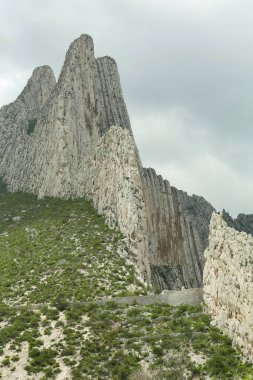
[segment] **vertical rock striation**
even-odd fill
[[[23,102],[20,106],[20,96],[11,106],[13,111],[21,121],[17,123],[8,123],[4,107],[0,112],[0,136],[7,135],[5,141],[8,151],[1,147],[2,160],[0,173],[4,178],[11,191],[21,190],[33,192],[40,197],[49,196],[70,197],[85,196],[90,198],[99,212],[105,215],[109,224],[118,226],[126,238],[126,244],[129,257],[136,263],[146,279],[150,278],[146,242],[146,220],[142,187],[141,164],[132,134],[130,123],[122,92],[116,62],[109,57],[95,58],[92,38],[83,34],[71,44],[66,56],[64,64],[57,83],[49,78],[48,70],[41,73],[42,80],[33,75],[24,91],[29,102],[33,100],[36,106],[30,105],[31,112],[22,113]],[[29,132],[28,128],[29,120],[33,121],[33,129]],[[44,83],[50,83],[48,90],[44,90]],[[35,93],[42,94],[36,98]],[[36,69],[35,74],[42,70]],[[35,91],[31,85],[36,85]]]
[[[148,228],[148,238],[149,258],[151,265],[152,281],[161,288],[178,289],[182,287],[202,287],[203,263],[203,254],[208,242],[208,228],[213,208],[204,198],[196,196],[189,196],[185,193],[170,186],[169,182],[157,175],[153,169],[144,169],[143,173],[144,183],[144,189]]]
[[[122,90],[120,84],[120,80],[115,60],[110,57],[104,57],[96,59],[100,83],[101,93],[100,97],[101,101],[101,136],[113,125],[117,125],[124,129],[128,129],[132,134],[131,127],[129,117],[123,97]]]
[[[15,102],[1,108],[0,113],[0,176],[4,177],[9,189],[13,191],[21,190],[31,192],[41,197],[48,196],[70,197],[85,196],[92,200],[98,211],[105,215],[109,225],[117,225],[126,239],[126,254],[136,263],[145,278],[161,288],[177,289],[202,286],[203,252],[207,245],[208,229],[213,207],[201,197],[189,195],[172,187],[151,169],[143,169],[134,140],[128,115],[121,88],[116,62],[110,57],[95,58],[93,42],[90,36],[82,35],[70,45],[57,84],[50,66],[45,66],[35,69],[24,90]],[[243,229],[253,226],[252,219],[246,219],[241,216],[236,223]]]
[[[94,49],[91,37],[83,35],[71,44],[66,56],[64,64],[57,84],[50,78],[51,68],[37,68],[20,97],[11,106],[11,111],[17,119],[14,124],[6,122],[6,112],[4,108],[0,111],[1,133],[7,135],[1,150],[2,160],[0,173],[4,177],[11,191],[19,190],[32,191],[41,197],[47,195],[67,197],[80,195],[80,188],[79,183],[83,178],[83,174],[80,169],[84,161],[89,158],[100,137],[114,124],[131,131],[130,124],[122,93],[115,61],[107,57],[96,60],[94,56]],[[31,133],[27,133],[30,119],[34,124],[34,129]],[[8,153],[2,148],[6,145],[9,149]],[[6,164],[11,162],[11,167]]]
[[[0,175],[5,176],[8,183],[12,181],[15,182],[17,176],[18,186],[19,189],[21,185],[20,180],[22,173],[19,172],[22,167],[19,163],[23,156],[26,156],[29,148],[29,133],[31,133],[37,121],[37,119],[44,106],[50,97],[55,85],[55,79],[52,69],[48,66],[43,66],[35,69],[32,75],[24,89],[15,102],[9,104],[1,108],[0,113]]]
[[[204,300],[207,306],[207,310],[211,315],[216,325],[233,339],[233,343],[241,347],[246,357],[253,362],[253,324],[252,320],[253,298],[253,237],[243,232],[239,232],[228,226],[224,219],[223,215],[219,215],[214,213],[211,221],[210,228],[209,245],[205,252],[205,257],[206,261],[204,269]]]

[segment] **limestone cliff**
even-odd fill
[[[109,225],[118,225],[126,239],[126,248],[131,259],[137,263],[145,278],[150,278],[147,258],[146,227],[142,189],[142,167],[132,134],[129,118],[123,97],[116,62],[109,57],[95,59],[92,39],[88,35],[83,35],[70,45],[58,82],[55,85],[52,72],[48,67],[36,69],[20,97],[10,105],[2,108],[0,112],[1,158],[0,175],[4,177],[9,189],[13,191],[20,190],[33,192],[40,197],[47,195],[65,197],[85,196],[90,198],[101,213],[105,214]],[[8,114],[14,115],[15,119],[9,121]]]
[[[213,208],[204,198],[196,196],[189,196],[185,193],[170,186],[169,182],[163,180],[161,176],[157,176],[153,169],[144,169],[144,189],[148,228],[148,238],[149,256],[151,267],[152,279],[154,283],[162,288],[178,289],[182,287],[202,287],[203,263],[203,253],[208,241],[208,228]]]
[[[95,58],[92,38],[83,34],[70,45],[57,84],[50,66],[44,66],[36,69],[20,96],[14,102],[0,109],[0,173],[11,191],[21,190],[31,192],[41,197],[47,195],[65,198],[85,196],[92,200],[97,210],[105,215],[109,225],[117,225],[125,237],[126,243],[125,255],[135,262],[145,278],[162,288],[177,289],[202,286],[203,252],[207,245],[208,229],[213,207],[201,197],[189,195],[172,187],[151,169],[143,169],[134,140],[128,115],[122,92],[116,63],[111,57]]]
[[[214,213],[211,220],[210,229],[209,245],[205,252],[205,257],[206,261],[204,269],[204,300],[207,306],[207,310],[212,316],[215,324],[233,339],[233,342],[239,346],[243,351],[246,357],[253,361],[253,325],[252,321],[253,299],[253,237],[243,232],[239,232],[229,227],[222,216]]]
[[[129,120],[122,95],[115,62],[107,57],[96,60],[94,56],[93,41],[89,36],[83,35],[70,45],[57,85],[54,86],[54,81],[49,78],[48,70],[39,67],[40,79],[36,80],[34,75],[19,98],[11,106],[11,112],[15,117],[14,124],[6,119],[6,112],[1,111],[1,132],[8,135],[2,145],[9,147],[8,153],[2,148],[3,159],[0,172],[4,177],[11,190],[22,190],[35,192],[40,196],[49,195],[66,197],[80,195],[78,184],[83,177],[80,171],[81,163],[89,157],[94,147],[103,133],[116,123],[123,128],[130,129]],[[34,93],[42,93],[47,84],[49,86],[44,92],[52,95],[48,99],[44,94],[34,99]],[[32,121],[35,129],[29,133],[27,125]],[[26,102],[24,107],[19,101],[24,97],[24,92]],[[29,112],[19,111],[23,108]],[[15,141],[10,145],[10,139]]]
[[[23,172],[23,162],[20,166],[19,161],[23,161],[21,157],[26,157],[29,146],[30,134],[32,132],[38,117],[43,107],[50,97],[55,85],[55,79],[52,69],[48,66],[43,66],[34,70],[32,75],[24,89],[15,102],[12,103],[1,108],[0,113],[0,174],[5,175],[8,183],[16,183],[16,176],[18,176],[18,188],[21,188],[20,176],[20,168]]]

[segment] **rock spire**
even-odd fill
[[[109,225],[116,225],[125,237],[126,243],[125,255],[135,262],[146,280],[162,288],[176,289],[202,286],[203,254],[208,242],[208,228],[213,208],[208,202],[201,197],[188,195],[172,186],[152,169],[143,169],[135,143],[128,114],[122,92],[117,66],[114,60],[109,57],[95,58],[92,38],[87,35],[82,35],[70,44],[57,84],[50,66],[43,66],[35,69],[26,86],[16,101],[0,109],[0,174],[5,180],[10,191],[29,191],[41,197],[52,196],[64,198],[86,196],[91,200],[98,211],[105,216]],[[245,220],[239,224],[244,228]]]

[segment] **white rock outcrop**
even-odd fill
[[[136,263],[146,280],[150,280],[150,272],[148,258],[148,248],[146,214],[143,191],[141,174],[142,170],[141,164],[133,137],[129,131],[118,126],[113,126],[107,131],[94,148],[89,158],[83,162],[80,168],[80,173],[83,173],[77,186],[79,194],[84,195],[92,200],[95,207],[99,213],[104,214],[109,225],[115,225],[119,227],[123,235],[126,239],[126,243],[128,247],[129,258]]]
[[[209,245],[204,254],[206,262],[205,262],[203,279],[204,285],[204,301],[207,307],[207,311],[211,315],[216,326],[218,327],[232,338],[234,344],[239,346],[247,358],[253,361],[253,255],[253,237],[243,232],[238,232],[232,228],[230,228],[224,220],[222,215],[214,213],[211,220],[210,226]]]
[[[110,57],[95,58],[92,38],[87,35],[82,35],[69,46],[59,79],[56,83],[51,69],[47,65],[36,69],[24,90],[16,101],[0,109],[0,173],[7,183],[9,190],[14,191],[20,190],[32,192],[40,197],[49,196],[57,196],[62,198],[85,196],[92,200],[99,213],[104,214],[109,225],[117,225],[126,239],[129,258],[135,262],[146,280],[150,279],[148,259],[147,232],[144,208],[144,198],[142,186],[142,167],[132,133],[130,123],[121,88],[116,62]]]
[[[51,196],[66,198],[84,196],[89,197],[99,212],[104,214],[109,224],[118,226],[126,239],[129,257],[137,264],[144,277],[158,287],[178,290],[182,288],[201,287],[203,272],[203,253],[208,241],[208,229],[213,207],[203,198],[195,195],[190,196],[172,186],[152,169],[143,169],[134,140],[127,110],[123,96],[116,62],[108,56],[95,58],[92,38],[84,34],[72,42],[68,50],[58,81],[56,83],[52,69],[47,65],[35,69],[25,88],[16,100],[0,109],[0,172],[10,191],[25,191],[34,193],[40,197]]]

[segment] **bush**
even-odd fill
[[[37,123],[37,119],[35,118],[36,119],[32,119],[28,121],[28,126],[27,131],[28,135],[31,135],[34,131],[35,127]]]

